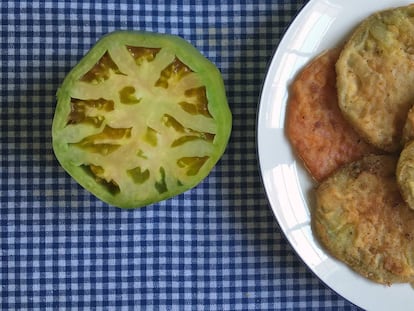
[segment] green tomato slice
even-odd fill
[[[219,70],[186,40],[176,36],[143,32],[114,32],[103,37],[67,76],[57,93],[57,102],[52,129],[53,149],[60,164],[78,183],[103,201],[115,206],[125,208],[140,207],[172,197],[194,187],[208,175],[224,152],[231,132],[232,118],[227,102],[223,81]]]

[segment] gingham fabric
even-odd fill
[[[0,1],[1,95],[0,126],[0,235],[0,308],[6,310],[67,309],[100,310],[266,310],[289,309],[295,310],[324,309],[356,310],[357,308],[326,287],[302,262],[285,240],[277,225],[263,191],[257,164],[255,139],[256,113],[261,85],[270,59],[287,26],[307,1],[181,1],[96,1]],[[197,187],[172,199],[136,210],[123,210],[106,205],[84,190],[66,174],[55,159],[51,144],[51,127],[55,104],[55,93],[67,73],[103,34],[119,29],[144,30],[177,34],[191,42],[222,71],[234,120],[233,132],[226,153],[209,176]]]

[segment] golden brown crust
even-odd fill
[[[395,177],[397,158],[393,156],[378,156],[372,155],[347,165],[331,176],[318,187],[316,193],[317,204],[313,212],[314,228],[315,233],[323,245],[331,254],[348,265],[357,272],[371,280],[384,284],[404,282],[412,282],[414,278],[414,212],[408,208],[400,194]]]
[[[303,161],[310,173],[317,181],[321,181],[342,165],[358,159],[363,155],[376,151],[373,147],[364,142],[343,117],[338,107],[337,101],[335,64],[338,59],[340,48],[329,50],[320,55],[308,64],[299,74],[291,86],[287,112],[286,127],[287,135],[297,154]]]
[[[402,146],[403,146],[410,141],[414,139],[414,108],[412,107],[411,107],[407,114],[406,120],[403,128],[402,141]]]
[[[414,43],[414,5],[410,5],[375,13],[363,21],[355,30],[344,47],[336,65],[337,76],[338,104],[345,117],[364,138],[377,147],[389,152],[400,151],[402,130],[406,115],[414,100]]]
[[[407,204],[411,209],[414,209],[414,141],[410,140],[405,146],[400,154],[397,165],[396,174],[397,180],[402,196]]]

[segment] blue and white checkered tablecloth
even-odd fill
[[[255,140],[256,112],[261,85],[271,56],[289,23],[307,1],[171,1],[111,1],[50,0],[46,1],[0,1],[1,97],[0,124],[0,247],[0,308],[6,310],[60,309],[111,310],[308,310],[312,308],[352,310],[358,309],[326,287],[308,270],[282,236],[263,191],[257,165]],[[234,120],[232,136],[225,154],[208,178],[196,188],[172,199],[140,209],[123,210],[106,205],[81,188],[60,167],[53,154],[51,142],[51,126],[55,105],[55,92],[68,72],[103,34],[118,29],[137,29],[177,34],[188,40],[219,67],[223,75]]]

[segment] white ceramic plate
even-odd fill
[[[310,269],[325,283],[339,294],[353,303],[367,310],[414,310],[414,290],[409,284],[386,286],[373,283],[356,274],[343,264],[329,256],[315,239],[311,230],[309,208],[312,204],[312,191],[314,184],[293,153],[284,131],[285,113],[288,94],[288,86],[298,71],[312,58],[326,49],[332,47],[341,42],[360,21],[375,11],[392,7],[410,4],[410,1],[386,0],[311,0],[301,11],[288,29],[280,43],[271,61],[263,86],[258,113],[257,126],[258,152],[261,173],[264,185],[270,204],[282,230],[293,247]]]

